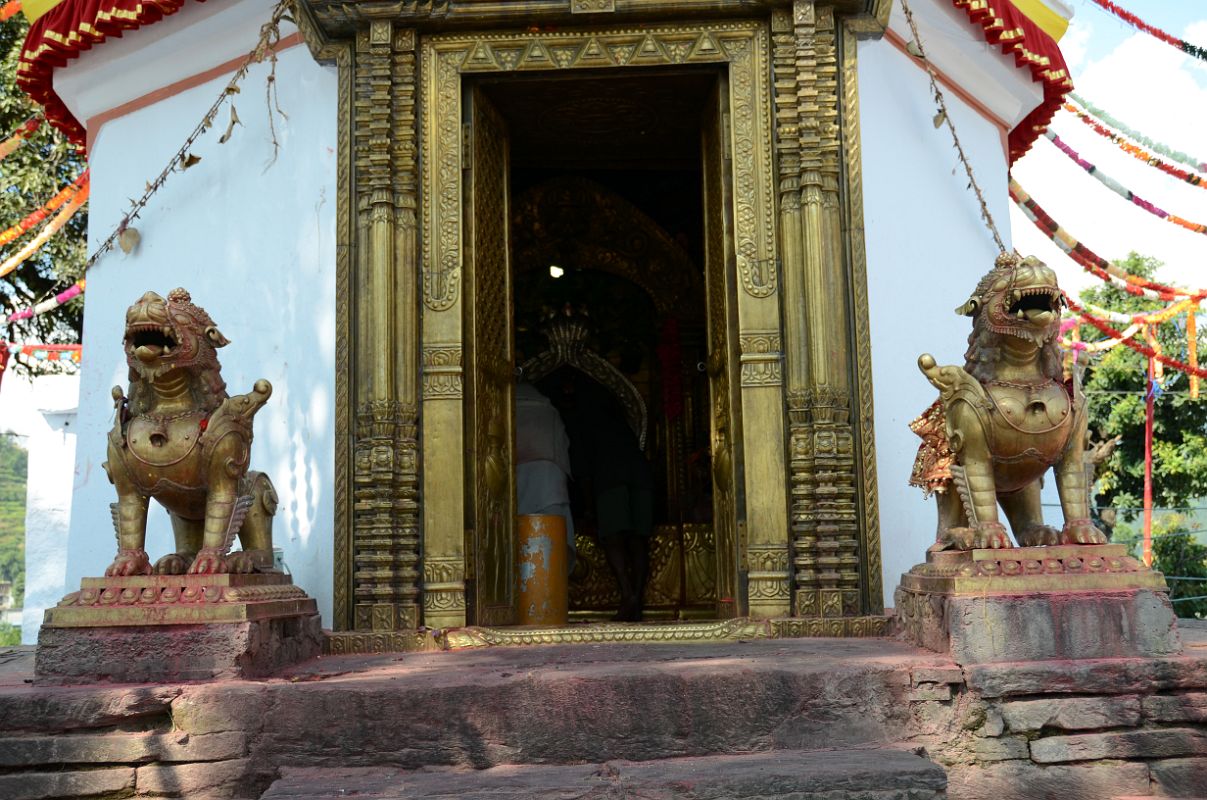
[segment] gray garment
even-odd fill
[[[572,568],[576,554],[573,518],[570,505],[567,482],[570,476],[569,442],[559,413],[549,400],[530,384],[520,383],[516,390],[516,459],[517,513],[562,515],[566,522],[568,563]]]
[[[516,463],[521,464],[542,460],[555,463],[568,478],[572,473],[569,452],[569,442],[561,416],[550,400],[529,383],[519,383],[516,388],[515,396],[516,418]]]

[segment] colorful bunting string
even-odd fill
[[[1092,0],[1098,5],[1133,27],[1148,34],[1161,41],[1172,46],[1185,53],[1201,60],[1207,61],[1207,49],[1193,44],[1172,35],[1155,26],[1148,23],[1117,5],[1109,0]]]
[[[1120,132],[1133,140],[1170,159],[1199,171],[1203,171],[1203,160],[1151,139],[1143,134],[1127,125],[1100,108],[1074,93],[1067,95],[1089,115],[1104,124]]]
[[[1202,301],[1200,298],[1188,298],[1170,304],[1163,309],[1157,311],[1135,314],[1125,314],[1100,307],[1082,300],[1080,304],[1090,312],[1113,323],[1126,325],[1135,324],[1149,325],[1166,323],[1182,314],[1198,308]]]
[[[44,119],[39,115],[33,115],[24,122],[0,144],[0,160],[4,159],[13,152],[30,136],[37,131]]]
[[[1090,353],[1098,353],[1107,351],[1123,343],[1124,339],[1130,338],[1140,331],[1142,327],[1139,323],[1133,324],[1121,332],[1121,338],[1110,338],[1088,343],[1081,340],[1077,332],[1078,320],[1070,318],[1062,322],[1062,332],[1071,329],[1072,334],[1069,338],[1063,339],[1060,343],[1063,348],[1067,350]]]
[[[68,201],[83,187],[88,183],[90,171],[86,170],[72,182],[62,189],[45,204],[15,225],[0,233],[0,247],[7,245],[24,233],[30,230]]]
[[[14,342],[5,342],[5,348],[9,354],[19,354],[28,358],[46,361],[60,361],[69,360],[77,364],[81,362],[82,346],[78,344],[26,344]]]
[[[5,319],[6,324],[31,318],[58,308],[84,292],[86,285],[86,279],[80,279],[67,289],[33,306],[18,310],[8,315]]]
[[[1196,233],[1207,235],[1207,225],[1190,221],[1161,209],[1128,189],[1116,180],[1105,174],[1094,165],[1083,158],[1052,131],[1048,130],[1044,134],[1058,149],[1084,170],[1113,192],[1153,215]]]
[[[87,201],[89,194],[89,184],[86,179],[79,189],[47,224],[43,228],[36,237],[28,242],[19,250],[0,264],[0,277],[7,275],[18,267],[66,224],[71,218]]]
[[[1207,182],[1196,172],[1182,169],[1147,151],[1121,134],[1114,131],[1071,103],[1066,103],[1063,108],[1074,115],[1081,121],[1101,136],[1113,142],[1123,151],[1137,159],[1179,180],[1200,188],[1207,189]]]
[[[1081,305],[1066,294],[1066,300],[1070,308],[1079,315],[1082,320],[1096,328],[1109,338],[1122,340],[1125,345],[1144,356],[1164,365],[1199,378],[1207,377],[1207,371],[1197,367],[1197,354],[1194,349],[1188,348],[1189,356],[1195,363],[1188,363],[1166,356],[1153,347],[1141,344],[1113,327],[1107,322],[1090,313]]]
[[[1097,255],[1056,223],[1032,197],[1025,192],[1012,176],[1009,185],[1010,196],[1027,218],[1064,252],[1085,269],[1099,279],[1117,286],[1130,294],[1169,301],[1196,297],[1201,298],[1207,296],[1207,290],[1191,291],[1170,286],[1138,276],[1132,275]]]
[[[0,7],[0,22],[6,21],[17,14],[22,10],[22,0],[9,0]]]

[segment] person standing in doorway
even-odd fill
[[[653,478],[652,471],[618,401],[606,388],[585,376],[575,375],[563,383],[563,392],[572,396],[566,404],[571,446],[571,460],[575,481],[588,508],[586,516],[594,519],[599,541],[619,588],[621,603],[615,621],[641,621],[643,613],[644,596],[650,568],[650,544],[653,526]]]

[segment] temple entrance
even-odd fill
[[[516,478],[514,391],[517,379],[535,386],[566,416],[572,385],[589,386],[609,397],[643,452],[652,477],[653,532],[644,605],[645,619],[727,618],[739,613],[738,533],[739,483],[732,438],[736,425],[736,310],[731,238],[724,212],[727,172],[722,132],[726,98],[723,73],[708,69],[565,77],[542,74],[468,81],[464,91],[466,260],[464,314],[465,350],[466,620],[473,625],[502,625],[514,623]],[[597,523],[579,481],[570,484],[578,556],[569,587],[572,619],[607,619],[621,604],[617,584],[595,534]]]

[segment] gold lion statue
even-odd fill
[[[939,366],[930,354],[922,354],[917,365],[940,393],[939,399],[910,426],[922,439],[910,483],[936,494],[939,514],[937,546],[959,549],[1012,547],[998,511],[999,503],[1020,546],[1106,543],[1106,537],[1089,519],[1090,481],[1084,453],[1088,421],[1086,400],[1076,377],[1065,381],[1058,341],[1060,314],[1065,301],[1053,271],[1038,259],[1005,253],[995,261],[995,268],[981,279],[972,296],[956,313],[973,317],[964,366]],[[1065,522],[1061,531],[1044,524],[1041,507],[1041,478],[1053,466]]]
[[[193,304],[188,292],[177,287],[165,298],[149,291],[127,310],[124,345],[129,371],[129,398],[117,386],[111,391],[116,405],[116,421],[108,437],[108,460],[103,466],[119,497],[111,507],[119,549],[105,576],[273,571],[272,522],[278,499],[267,475],[248,471],[253,417],[272,395],[269,381],[258,380],[250,394],[228,397],[215,350],[230,344],[203,309]],[[149,499],[154,498],[169,511],[177,551],[158,560],[153,569],[144,547]],[[243,551],[229,554],[236,533]]]

